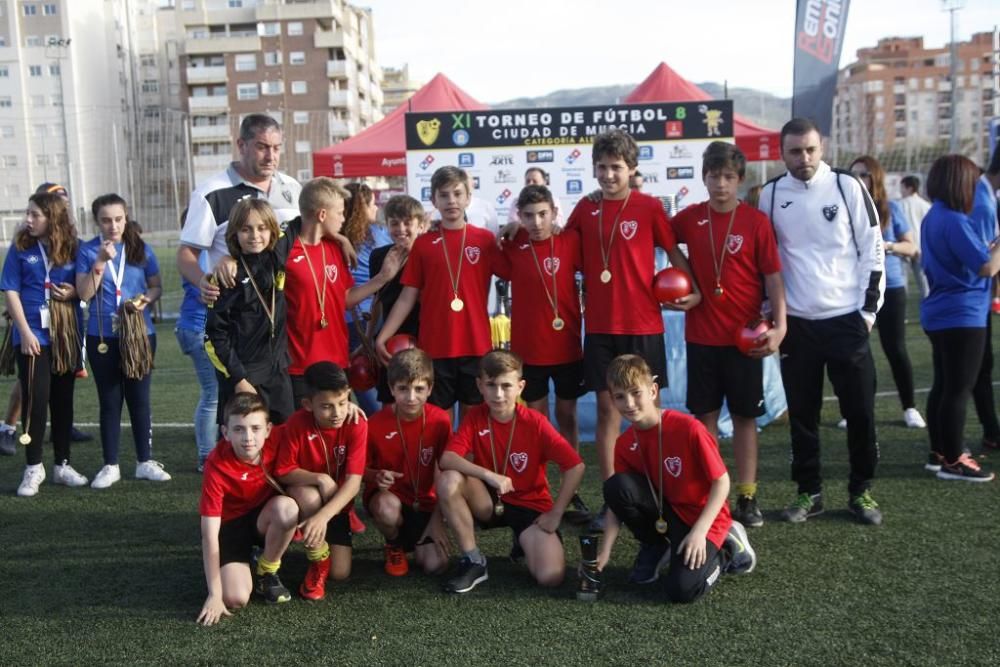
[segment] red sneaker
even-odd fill
[[[329,556],[323,560],[310,562],[304,579],[299,589],[300,595],[305,599],[315,601],[322,600],[325,596],[325,584],[331,568],[331,560]]]
[[[1000,298],[993,298],[991,305],[991,309],[994,314],[1000,314]]]
[[[353,508],[349,510],[349,519],[351,532],[354,534],[360,534],[366,532],[366,526],[357,515]]]
[[[408,573],[408,564],[405,551],[400,546],[385,544],[384,549],[385,564],[384,568],[387,575],[399,577],[404,576]]]

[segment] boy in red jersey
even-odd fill
[[[395,354],[387,369],[388,382],[394,401],[370,418],[368,426],[368,467],[365,473],[364,502],[378,529],[385,537],[385,571],[392,576],[403,576],[409,571],[405,553],[414,551],[416,563],[427,573],[439,573],[447,564],[447,539],[434,488],[437,472],[437,462],[451,435],[451,419],[446,412],[427,402],[433,385],[433,368],[431,360],[421,349],[408,349]]]
[[[723,399],[727,402],[734,429],[733,441],[738,479],[736,486],[737,504],[732,516],[746,526],[760,527],[764,520],[756,502],[758,441],[755,419],[765,413],[763,389],[763,357],[775,353],[786,332],[786,311],[780,260],[772,226],[764,213],[739,201],[737,194],[745,174],[746,158],[734,144],[719,141],[710,143],[703,155],[703,179],[711,199],[685,208],[671,222],[678,241],[687,244],[690,263],[697,282],[705,287],[705,299],[687,314],[685,328],[687,346],[687,407],[715,438]],[[760,318],[764,287],[770,300],[774,327],[761,335],[748,357],[735,347],[738,330]]]
[[[638,162],[638,147],[630,135],[620,130],[612,130],[595,137],[592,158],[601,192],[598,202],[586,197],[579,202],[570,216],[565,230],[580,233],[585,284],[585,321],[584,364],[588,386],[597,393],[598,414],[595,438],[602,480],[612,475],[613,444],[620,430],[621,418],[615,410],[605,381],[606,371],[612,359],[622,354],[638,354],[648,362],[657,378],[666,383],[666,360],[661,310],[652,290],[654,274],[654,250],[656,245],[666,250],[672,264],[690,275],[688,262],[680,251],[659,199],[629,189],[629,178],[635,173]],[[681,310],[693,308],[702,298],[693,280],[693,293],[666,307]],[[599,521],[592,528],[602,528]]]
[[[715,584],[722,572],[733,574],[749,573],[756,566],[756,556],[740,523],[732,521],[728,506],[729,477],[714,438],[700,422],[687,414],[661,409],[656,404],[659,388],[647,363],[636,355],[622,355],[609,364],[607,382],[617,409],[633,425],[616,440],[613,476],[604,482],[604,497],[610,511],[606,515],[605,539],[598,557],[598,570],[606,566],[623,521],[642,544],[629,579],[631,583],[646,584],[657,581],[661,567],[669,562],[665,593],[672,602],[691,602],[706,593]]]
[[[462,414],[471,406],[483,402],[476,383],[478,359],[492,348],[487,304],[490,280],[498,251],[493,233],[466,222],[465,210],[471,200],[468,176],[463,170],[450,166],[437,169],[431,179],[432,202],[441,215],[440,228],[417,238],[412,247],[401,282],[404,287],[376,340],[376,346],[385,363],[391,358],[385,348],[386,341],[395,334],[419,299],[420,304],[419,345],[433,359],[435,380],[429,402],[448,411],[459,401]]]
[[[245,606],[254,590],[270,603],[282,603],[290,600],[290,595],[277,576],[282,556],[292,539],[299,509],[291,498],[281,494],[281,489],[270,473],[276,454],[276,438],[271,437],[268,407],[259,394],[237,393],[226,405],[222,430],[223,438],[206,459],[200,507],[204,570],[209,594],[197,618],[199,624],[212,625],[231,613],[227,610]],[[264,546],[256,565],[257,585],[253,586],[250,565],[254,546]]]
[[[457,540],[462,557],[444,585],[445,592],[466,593],[488,578],[486,559],[476,545],[474,527],[477,522],[484,528],[509,526],[514,536],[511,558],[524,556],[529,571],[537,583],[543,586],[557,586],[563,581],[565,557],[558,529],[563,514],[583,477],[584,465],[578,454],[542,414],[516,403],[525,385],[521,375],[522,363],[516,355],[505,351],[492,351],[482,358],[477,381],[486,403],[469,410],[441,458],[437,490],[440,507]],[[548,488],[545,465],[550,461],[557,463],[563,475],[559,493],[554,503]]]
[[[548,394],[550,378],[556,394],[555,422],[560,433],[575,449],[579,451],[579,432],[577,418],[577,399],[586,393],[581,336],[582,319],[574,274],[582,267],[579,236],[575,234],[554,234],[555,205],[551,192],[545,185],[529,185],[521,191],[516,206],[522,227],[512,239],[504,242],[496,266],[496,275],[512,283],[511,350],[523,360],[525,386],[522,397],[529,407],[549,416]],[[589,512],[578,495],[574,495],[572,502],[575,512],[589,521]]]
[[[367,421],[352,423],[349,418],[356,407],[350,403],[350,389],[344,370],[331,362],[318,362],[307,368],[304,376],[307,395],[302,406],[285,424],[284,435],[275,466],[275,473],[299,506],[303,541],[310,565],[299,591],[305,599],[318,600],[325,596],[325,583],[328,576],[337,581],[346,579],[351,571],[352,539],[348,513],[360,488],[365,466],[367,431]]]

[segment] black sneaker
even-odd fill
[[[262,597],[268,604],[278,604],[287,602],[291,600],[291,595],[287,588],[283,585],[276,573],[259,576],[256,583],[255,592]]]
[[[730,529],[724,541],[723,548],[728,550],[730,556],[728,564],[725,569],[725,574],[747,574],[753,571],[757,562],[756,554],[748,539],[744,526],[738,521],[733,521]]]
[[[882,521],[882,514],[878,505],[872,497],[870,491],[866,490],[862,494],[853,496],[850,498],[848,507],[851,512],[861,523],[871,525],[881,525]]]
[[[590,523],[593,520],[594,516],[583,500],[578,494],[574,494],[570,503],[570,507],[563,515],[564,520],[573,525],[582,525]]]
[[[90,434],[83,432],[79,430],[74,426],[71,431],[71,442],[76,443],[89,442],[93,440],[94,436]]]
[[[764,522],[762,514],[758,506],[755,496],[744,495],[740,495],[737,500],[736,507],[732,512],[733,519],[748,527],[761,527]]]
[[[977,461],[967,454],[963,454],[955,463],[948,463],[942,460],[941,468],[936,475],[938,479],[974,482],[988,482],[994,479],[994,474],[982,469]]]
[[[944,457],[934,451],[929,452],[927,461],[924,466],[924,469],[931,472],[937,472],[941,470],[941,465]]]
[[[648,544],[642,543],[629,576],[629,583],[640,584],[649,584],[654,582],[658,579],[660,571],[668,562],[671,555],[670,543],[661,542],[656,544]]]
[[[0,455],[8,456],[12,456],[16,454],[17,449],[15,444],[14,431],[5,431],[0,434]]]
[[[459,594],[465,593],[472,590],[479,584],[488,580],[488,573],[486,563],[480,564],[472,562],[468,557],[462,557],[452,572],[448,580],[443,587],[445,592]]]
[[[810,517],[820,514],[824,511],[821,494],[800,493],[796,498],[786,509],[782,511],[782,519],[788,522],[797,523],[805,522]]]

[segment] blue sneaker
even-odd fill
[[[645,585],[655,582],[658,578],[660,571],[669,561],[671,554],[670,543],[662,542],[655,544],[641,544],[640,549],[637,555],[631,572],[629,576],[629,583]]]

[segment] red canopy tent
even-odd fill
[[[375,176],[406,176],[404,114],[409,111],[468,110],[481,110],[487,108],[459,88],[444,75],[439,73],[420,89],[405,103],[401,105],[384,118],[351,138],[313,153],[313,173],[317,176],[332,176],[338,178],[355,178]]]
[[[683,78],[665,63],[661,62],[642,83],[637,86],[625,99],[625,103],[694,101],[713,99],[708,94],[697,86]],[[734,114],[734,126],[736,143],[750,161],[771,160],[780,159],[780,133],[757,125],[747,120],[738,114]]]

